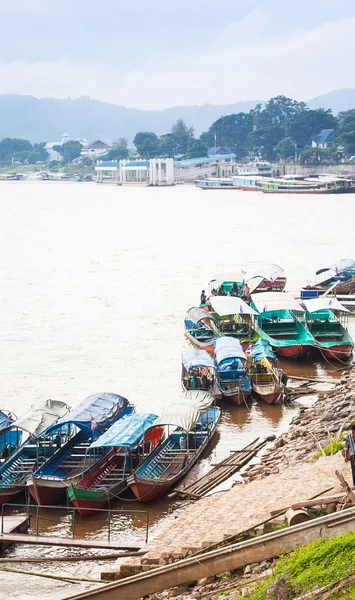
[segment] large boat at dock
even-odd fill
[[[255,328],[253,317],[257,314],[255,310],[239,297],[229,296],[210,296],[209,300],[211,305],[211,309],[213,318],[213,327],[218,337],[227,336],[238,339],[245,350],[250,344],[256,342],[260,337]]]
[[[218,383],[216,370],[214,361],[210,355],[204,350],[192,348],[182,353],[182,372],[181,377],[182,387],[183,391],[196,390],[206,391],[210,393],[217,399],[221,397],[221,392]]]
[[[165,496],[169,491],[193,466],[211,441],[216,431],[220,416],[220,410],[214,406],[214,397],[207,392],[197,391],[190,391],[184,393],[174,402],[165,409],[161,416],[156,420],[151,429],[158,427],[165,429],[165,435],[155,449],[141,464],[128,479],[131,488],[137,499],[142,502],[149,502]]]
[[[308,329],[314,338],[316,347],[325,359],[329,359],[344,360],[349,359],[353,356],[354,343],[347,329],[347,316],[350,311],[340,303],[337,298],[329,296],[321,297],[303,301],[306,308],[306,321]]]
[[[226,189],[236,189],[233,185],[233,178],[207,178],[203,179],[195,180],[195,186],[201,189],[207,190]]]
[[[314,278],[308,280],[301,293],[301,299],[307,299],[317,297],[326,293],[332,292],[338,295],[355,294],[355,260],[351,259],[340,259],[337,263],[318,269],[315,274]]]
[[[228,337],[218,338],[215,347],[215,359],[219,384],[220,389],[224,397],[234,404],[241,405],[246,403],[246,399],[250,395],[252,391],[249,374],[249,363],[246,355],[239,340]]]
[[[261,399],[270,404],[275,404],[281,401],[284,391],[287,377],[279,367],[277,357],[273,352],[270,344],[264,340],[259,340],[253,347],[250,354],[251,358],[250,374],[250,378],[253,392]]]
[[[83,401],[74,409],[48,429],[48,433],[54,433],[58,434],[57,451],[38,468],[33,473],[27,480],[26,485],[32,497],[38,505],[60,504],[66,496],[66,492],[69,485],[82,479],[84,472],[89,472],[102,457],[99,453],[87,456],[87,450],[93,440],[106,431],[112,424],[125,415],[133,413],[135,409],[126,399],[117,394],[104,392],[90,396]],[[67,434],[62,441],[60,432],[67,429]]]
[[[256,322],[259,334],[270,344],[277,355],[289,358],[297,358],[306,356],[315,345],[314,338],[307,328],[304,322],[304,317],[305,311],[293,296],[284,292],[280,293],[276,292],[263,292],[265,293],[252,294],[252,306],[257,312]]]
[[[116,500],[129,488],[127,478],[152,451],[160,440],[161,432],[158,427],[154,429],[154,437],[151,431],[144,433],[151,427],[158,417],[153,414],[134,414],[126,415],[116,422],[103,434],[88,447],[87,454],[105,451],[103,456],[78,482],[70,484],[67,491],[69,500],[78,510],[81,515],[85,516],[91,514],[100,509],[107,507],[111,501]]]
[[[266,178],[258,182],[258,186],[262,192],[266,193],[307,194],[336,194],[355,193],[355,180],[332,176],[319,176],[319,177],[299,179],[279,178]]]

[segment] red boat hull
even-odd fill
[[[274,348],[274,350],[278,356],[281,356],[287,358],[299,358],[304,357],[309,353],[310,349],[308,346],[296,345],[292,346],[286,346],[282,347]]]
[[[79,499],[75,499],[70,502],[77,508],[80,515],[83,516],[87,516],[95,513],[100,509],[104,509],[108,507],[109,503],[108,501],[96,502],[94,503],[87,501]]]
[[[171,487],[172,484],[162,484],[158,482],[154,482],[150,483],[140,481],[135,476],[135,481],[131,484],[131,488],[134,494],[138,500],[144,503],[153,501],[159,498],[163,498],[167,493]]]
[[[238,393],[232,394],[223,394],[223,398],[224,398],[233,404],[238,405],[245,405],[247,399],[250,394],[251,393],[247,393],[240,391],[236,392]]]
[[[33,481],[28,482],[27,486],[29,492],[36,503],[43,506],[50,505],[58,505],[62,504],[66,497],[66,486],[58,486],[53,485],[53,481],[47,483],[42,480],[39,483],[38,479],[34,484]]]
[[[323,357],[328,359],[335,360],[346,360],[352,357],[353,351],[353,346],[349,345],[337,345],[329,348],[320,348],[320,351]]]
[[[0,492],[0,507],[7,503],[12,503],[15,498],[22,492],[24,488],[22,488],[12,492],[8,491]]]

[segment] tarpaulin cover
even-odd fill
[[[33,435],[38,436],[57,421],[57,419],[64,416],[70,408],[66,403],[59,401],[49,399],[41,402],[30,407],[28,411],[14,421],[13,425],[28,432]]]
[[[338,274],[342,272],[347,270],[351,270],[355,268],[355,261],[352,259],[341,259],[341,260],[334,264],[330,266],[322,268],[317,271],[316,270],[316,275],[318,275],[328,270],[333,270]]]
[[[7,414],[4,412],[0,410],[0,431],[9,427],[13,424],[13,419],[9,416],[8,412]]]
[[[283,274],[284,270],[281,266],[274,264],[266,264],[262,265],[257,265],[249,269],[247,273],[246,278],[248,280],[258,277],[265,279],[269,281],[274,281]]]
[[[259,361],[265,358],[276,360],[276,356],[272,350],[272,348],[270,344],[265,340],[261,340],[259,341],[253,345],[252,350],[252,356],[255,361]]]
[[[223,361],[229,359],[237,359],[246,361],[247,358],[244,352],[241,344],[239,340],[234,338],[228,337],[221,337],[216,340],[215,347],[215,353],[216,361],[218,365]]]
[[[152,426],[158,417],[155,414],[147,413],[145,414],[138,414],[126,415],[116,422],[104,433],[95,441],[90,445],[89,449],[104,447],[120,447],[130,449],[136,448],[143,442],[145,430]]]
[[[213,316],[208,312],[198,307],[195,307],[191,308],[187,311],[185,319],[197,324],[204,319],[213,319]]]
[[[210,284],[215,284],[213,285],[217,286],[224,283],[229,283],[233,282],[238,283],[243,283],[245,279],[245,277],[246,271],[243,270],[239,272],[229,273],[219,274],[214,277],[210,282]]]
[[[190,431],[196,424],[199,419],[208,409],[214,402],[214,398],[211,393],[200,391],[189,391],[187,392],[182,392],[173,404],[167,407],[159,418],[154,422],[154,426],[171,425],[178,427],[180,427],[186,431]]]
[[[209,300],[214,311],[220,316],[226,316],[238,314],[249,314],[255,315],[256,313],[252,308],[241,299],[233,296],[210,296]]]
[[[84,400],[74,409],[52,426],[49,431],[59,428],[66,424],[71,424],[86,432],[90,436],[92,432],[92,422],[95,421],[97,429],[97,433],[104,430],[123,415],[128,405],[128,400],[118,394],[105,392],[95,394],[88,397]]]
[[[306,300],[304,302],[306,309],[309,313],[311,313],[327,309],[342,312],[350,312],[346,307],[341,304],[337,298],[333,297],[320,297],[317,298]]]
[[[304,310],[294,297],[287,293],[283,292],[260,292],[262,293],[252,294],[251,298],[254,305],[259,313],[268,312],[280,310],[289,310],[297,312],[304,312]]]
[[[203,367],[214,368],[214,364],[213,360],[209,354],[205,350],[199,349],[189,349],[183,353],[182,357],[182,361],[184,366],[186,370],[196,367]]]

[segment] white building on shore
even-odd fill
[[[97,175],[97,183],[113,183],[118,185],[129,184],[135,184],[159,186],[162,185],[174,185],[174,162],[172,158],[163,159],[159,158],[153,158],[155,159],[143,160],[98,161],[95,168]]]
[[[61,141],[53,142],[49,142],[45,145],[45,149],[48,155],[48,162],[57,161],[62,161],[62,155],[58,151],[54,150],[54,146],[61,146],[69,141],[77,141],[82,144],[83,147],[87,146],[88,142],[85,138],[78,138],[75,140],[73,140],[67,132],[62,135]]]

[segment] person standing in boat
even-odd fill
[[[239,296],[239,290],[238,286],[236,282],[234,282],[229,295],[237,297]]]
[[[224,285],[223,284],[219,287],[218,291],[218,295],[221,296],[226,296],[226,293]]]
[[[245,302],[249,303],[250,301],[250,289],[247,283],[245,282],[242,292],[242,296],[241,297]]]
[[[347,435],[344,455],[345,457],[345,462],[350,462],[351,466],[353,483],[355,487],[355,423],[351,423],[351,432]]]
[[[200,304],[201,306],[206,305],[207,299],[207,297],[205,293],[205,289],[204,291],[203,289],[200,297]]]

